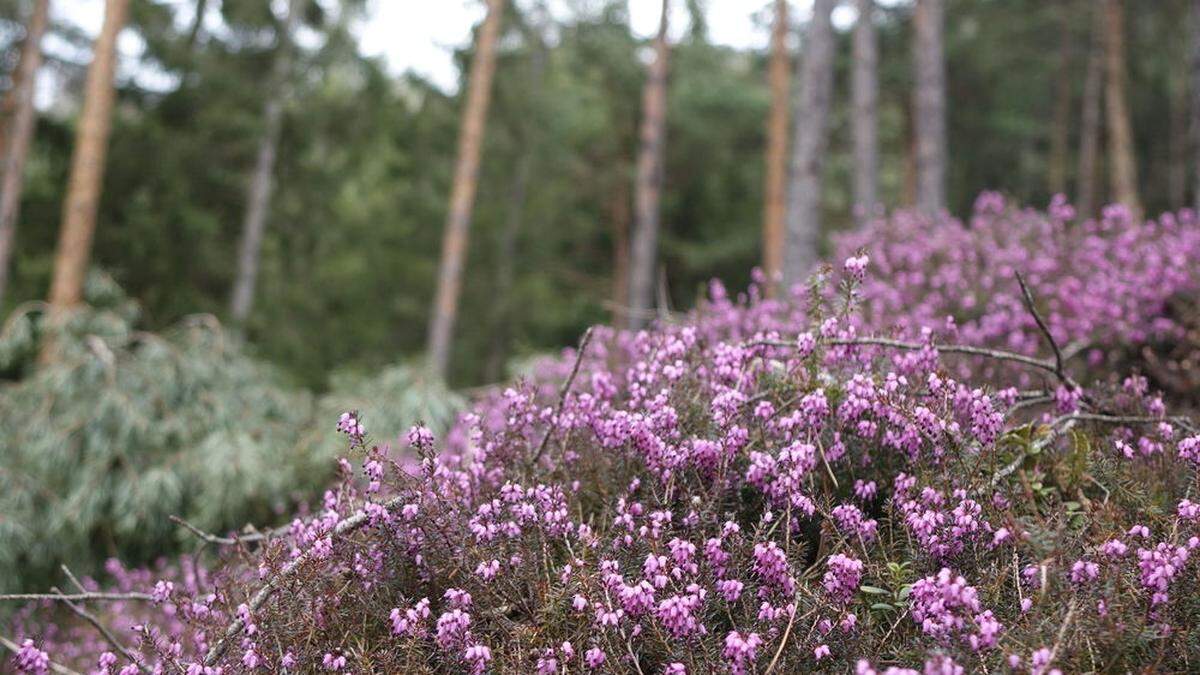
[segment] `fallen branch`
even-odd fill
[[[1055,374],[1055,363],[1044,360],[1008,351],[965,345],[954,345],[911,342],[887,338],[873,337],[857,337],[855,338],[831,338],[822,341],[829,346],[877,346],[910,351],[921,351],[927,348],[931,348],[940,353],[971,355],[1018,363],[1043,370]],[[758,340],[746,343],[746,346],[762,346],[792,348],[798,346],[793,342],[774,340]]]
[[[204,531],[187,521],[175,515],[170,515],[170,520],[186,529],[205,543],[217,545],[235,545],[241,543],[249,543],[261,541],[287,532],[291,526],[285,526],[269,530],[265,532],[256,531],[233,537],[223,537]]]

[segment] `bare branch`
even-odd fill
[[[84,592],[73,594],[48,594],[36,593],[0,594],[0,601],[43,601],[41,600],[82,602],[101,601],[113,602],[124,601],[146,601],[151,602],[155,599],[150,594],[132,592],[125,593]]]
[[[537,464],[545,449],[551,436],[557,429],[559,419],[567,397],[579,371],[584,355],[590,343],[593,333],[593,327],[589,327],[582,336],[578,347],[572,370],[560,389],[558,401],[551,423],[545,432],[534,455],[528,465],[532,467]]]
[[[100,620],[92,614],[70,600],[56,588],[51,589],[66,606],[79,616],[92,624],[111,645],[125,658],[142,672],[148,675],[154,672],[124,646]]]
[[[170,520],[186,529],[205,543],[225,546],[262,541],[288,531],[289,526],[271,529],[264,532],[258,531],[235,535],[234,537],[223,537],[204,531],[187,521],[175,515],[170,515]]]
[[[827,345],[836,346],[877,346],[912,351],[920,351],[931,347],[940,354],[945,353],[971,355],[1018,363],[1056,374],[1055,365],[1048,361],[1008,351],[965,345],[953,345],[911,342],[886,338],[872,337],[858,337],[854,338],[833,338],[822,341]],[[796,347],[794,342],[771,340],[758,340],[746,343],[747,346]]]

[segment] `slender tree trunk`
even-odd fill
[[[6,120],[6,126],[2,135],[3,140],[4,158],[0,180],[0,303],[6,290],[15,236],[17,216],[23,187],[25,166],[36,123],[36,112],[34,104],[37,77],[42,61],[41,43],[48,21],[49,0],[36,0],[27,26],[25,39],[13,79],[13,88],[9,93],[12,101],[11,114]]]
[[[613,231],[613,248],[614,264],[612,282],[613,322],[618,326],[628,325],[630,266],[630,188],[627,172],[621,171],[612,191],[609,206],[609,216]],[[625,167],[625,159],[618,160],[620,166]]]
[[[857,0],[858,17],[853,33],[853,78],[854,172],[854,201],[860,220],[864,222],[873,215],[879,203],[878,193],[878,51],[874,16],[874,0]]]
[[[496,61],[496,48],[505,0],[488,0],[488,13],[478,34],[475,55],[471,65],[465,105],[459,137],[456,167],[444,233],[437,288],[428,335],[427,347],[431,374],[443,379],[447,374],[462,280],[469,229],[477,186],[480,159]]]
[[[1168,145],[1168,160],[1167,183],[1170,207],[1174,209],[1182,208],[1186,199],[1188,146],[1183,140],[1188,138],[1189,97],[1186,77],[1184,73],[1173,73],[1170,79],[1171,94],[1169,104],[1169,112],[1168,131],[1171,141]]]
[[[196,0],[195,7],[195,15],[188,31],[186,42],[189,51],[195,48],[203,31],[203,21],[208,8],[209,0]]]
[[[128,14],[129,0],[107,0],[103,23],[93,49],[93,58],[87,72],[82,109],[77,124],[76,136],[66,194],[64,198],[62,220],[49,297],[49,322],[52,328],[61,325],[68,313],[82,301],[84,283],[88,269],[102,185],[115,96],[114,78],[117,61],[116,41]],[[45,339],[38,360],[43,364],[52,362],[58,355],[57,338],[50,336]]]
[[[270,208],[274,169],[282,124],[283,109],[288,73],[291,68],[292,36],[299,21],[301,0],[289,0],[272,65],[269,87],[263,113],[263,128],[257,151],[255,166],[248,185],[247,200],[239,249],[237,275],[230,299],[231,316],[236,324],[244,323],[252,310],[260,261],[260,250]]]
[[[1104,65],[1103,32],[1102,13],[1094,7],[1093,14],[1091,42],[1089,49],[1082,104],[1078,174],[1078,212],[1083,219],[1095,216],[1098,204],[1096,175],[1098,167],[1101,127],[1101,107]]]
[[[917,0],[915,14],[915,38],[913,43],[916,80],[914,103],[916,138],[917,204],[919,209],[931,216],[945,209],[947,140],[946,133],[945,65],[943,44],[944,10],[943,0]]]
[[[1048,188],[1051,195],[1066,193],[1066,183],[1069,147],[1070,119],[1072,96],[1072,37],[1071,22],[1074,17],[1069,4],[1063,4],[1060,8],[1060,37],[1058,70],[1055,87],[1055,101],[1048,167]]]
[[[904,179],[903,184],[902,203],[905,207],[912,208],[916,207],[917,201],[917,150],[915,110],[910,96],[908,103],[903,107],[904,115],[904,124],[907,135],[903,160],[903,173]]]
[[[655,58],[649,68],[643,92],[643,104],[635,192],[634,229],[631,254],[629,327],[637,329],[644,325],[653,305],[655,287],[660,219],[660,202],[663,179],[663,165],[665,148],[666,104],[669,46],[667,34],[668,24],[669,0],[663,0],[659,30],[654,42]]]
[[[1142,209],[1138,192],[1136,162],[1126,90],[1123,3],[1119,0],[1104,0],[1105,30],[1105,57],[1107,82],[1106,97],[1109,149],[1110,184],[1115,199],[1129,208],[1137,219],[1141,217]]]
[[[772,295],[782,277],[785,241],[788,133],[790,98],[790,78],[787,39],[789,29],[787,0],[776,0],[774,21],[770,46],[769,79],[771,98],[767,132],[766,175],[763,233],[763,271],[767,279],[766,292]]]
[[[817,248],[821,230],[820,216],[823,162],[828,142],[828,123],[831,105],[834,41],[831,18],[835,0],[815,0],[810,21],[804,42],[798,105],[795,112],[794,139],[791,170],[792,180],[788,195],[786,254],[784,272],[786,284],[792,285],[802,281],[811,273],[817,262]]]
[[[1191,55],[1190,74],[1191,130],[1191,150],[1193,166],[1194,209],[1200,213],[1200,0],[1192,0],[1191,7],[1190,25]]]

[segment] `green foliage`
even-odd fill
[[[224,531],[246,523],[273,524],[328,483],[339,444],[330,430],[340,410],[359,408],[381,438],[398,436],[415,419],[425,419],[435,428],[446,428],[460,403],[456,396],[426,385],[403,366],[391,366],[373,377],[344,375],[336,381],[354,396],[335,391],[319,399],[293,386],[276,369],[248,355],[239,340],[209,315],[193,315],[160,335],[136,330],[136,308],[111,281],[94,278],[87,289],[91,306],[74,312],[60,339],[63,357],[51,366],[33,368],[40,324],[36,307],[13,316],[0,338],[0,359],[9,372],[26,372],[26,376],[0,388],[0,509],[0,588],[41,587],[61,562],[87,573],[109,554],[143,562],[173,549],[185,535],[167,517],[176,514],[207,530]]]

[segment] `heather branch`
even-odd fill
[[[256,611],[279,589],[282,582],[295,575],[303,565],[310,561],[314,555],[310,547],[282,568],[282,570],[268,580],[255,594],[248,605],[250,613]],[[205,665],[212,666],[228,648],[230,641],[246,626],[242,618],[237,618],[228,625],[222,635],[209,651],[205,658]],[[359,529],[369,522],[369,517],[364,511],[360,510],[353,515],[339,521],[333,529],[331,536],[343,535]],[[381,505],[387,511],[393,511],[404,502],[403,496],[396,496]]]
[[[1038,327],[1047,340],[1054,354],[1055,373],[1064,383],[1068,383],[1068,379],[1065,373],[1063,355],[1057,343],[1045,322],[1036,308],[1032,294],[1021,273],[1017,271],[1015,275],[1022,292],[1024,303],[1027,309],[1033,317]]]
[[[582,336],[578,348],[572,370],[560,389],[558,400],[552,421],[546,430],[533,457],[528,466],[535,466],[540,459],[552,434],[557,428],[559,419],[568,395],[580,368],[582,360],[593,335],[593,328],[589,327]]]
[[[48,666],[51,671],[60,675],[82,675],[78,672],[49,660]],[[22,647],[5,636],[0,636],[0,645],[15,653],[19,653]]]
[[[262,532],[257,531],[231,537],[223,537],[204,531],[187,521],[175,515],[170,515],[170,520],[186,529],[202,541],[209,544],[229,546],[244,543],[258,542],[287,531],[287,526]]]

